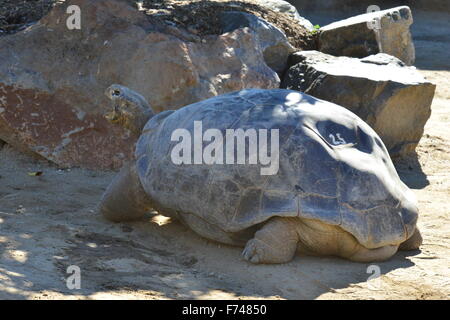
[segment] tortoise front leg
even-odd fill
[[[103,194],[99,208],[100,213],[107,219],[116,222],[136,220],[142,218],[144,214],[152,208],[150,199],[144,190],[137,174],[136,169],[134,164],[126,164],[121,170],[108,187],[104,194]]]
[[[291,261],[296,253],[299,237],[296,228],[296,223],[290,218],[276,217],[269,220],[260,230],[256,232],[254,238],[248,241],[242,253],[243,257],[248,261],[257,264],[268,263],[283,263]]]

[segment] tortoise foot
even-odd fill
[[[282,263],[289,262],[294,256],[296,252],[298,243],[298,236],[296,232],[294,224],[286,218],[273,218],[267,223],[256,233],[254,238],[248,241],[242,253],[245,260],[255,264],[263,264]]]

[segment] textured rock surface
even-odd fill
[[[414,151],[423,133],[424,127],[431,113],[430,107],[434,95],[435,85],[425,80],[414,67],[407,67],[399,60],[394,57],[384,54],[379,54],[361,59],[344,57],[336,57],[315,51],[304,51],[293,54],[290,59],[293,65],[286,74],[281,87],[302,91],[324,100],[330,101],[343,106],[355,113],[365,121],[379,134],[392,156],[398,156],[405,155]]]
[[[301,11],[329,11],[331,10],[354,14],[366,12],[368,6],[376,4],[383,8],[387,8],[405,5],[410,6],[413,10],[417,9],[443,12],[450,12],[450,2],[447,0],[385,0],[381,1],[365,0],[313,0],[315,1],[307,0],[289,0],[289,2]]]
[[[223,93],[249,87],[272,88],[279,86],[279,77],[266,65],[256,34],[247,28],[221,35],[186,39],[180,29],[152,25],[146,16],[123,1],[105,0],[96,1],[76,0],[58,6],[36,24],[21,32],[0,38],[0,138],[19,148],[31,150],[62,166],[80,166],[92,168],[117,168],[131,155],[135,138],[130,133],[109,124],[102,115],[110,106],[103,92],[112,83],[119,83],[141,92],[157,112],[168,109],[175,109],[190,103]],[[68,30],[66,26],[66,7],[72,3],[80,6],[82,14],[81,30]]]
[[[447,0],[415,0],[411,5],[415,6],[412,8],[417,8],[419,9],[432,11],[445,12],[449,13],[450,11],[450,2]]]
[[[313,30],[313,24],[307,19],[301,16],[300,15],[295,7],[290,3],[286,1],[280,0],[251,0],[259,5],[267,7],[275,11],[287,14],[292,18],[298,21],[304,27],[309,30]]]
[[[235,30],[247,27],[254,31],[257,35],[258,39],[257,39],[263,51],[264,58],[267,65],[278,73],[283,73],[286,69],[288,57],[296,49],[291,45],[290,45],[284,33],[279,29],[260,18],[244,12],[230,11],[228,12],[224,12],[220,15],[222,27],[224,32],[231,32]]]
[[[330,24],[321,28],[321,32],[319,38],[319,51],[337,56],[347,56],[360,58],[382,52],[395,56],[404,62],[408,65],[414,64],[415,58],[415,51],[409,27],[413,22],[411,11],[407,5],[386,10],[356,16]],[[375,19],[379,19],[378,32],[368,26],[368,24]]]
[[[297,217],[315,219],[333,225],[338,225],[355,236],[360,243],[370,249],[404,241],[413,230],[417,219],[417,211],[414,195],[400,180],[385,148],[376,133],[364,122],[345,108],[295,91],[275,89],[271,90],[251,89],[219,96],[193,104],[179,110],[158,115],[148,121],[136,149],[137,168],[143,187],[161,213],[178,212],[196,232],[213,239],[225,242],[223,233],[234,233],[243,231],[275,216]],[[273,175],[261,175],[261,169],[268,166],[261,164],[261,149],[252,151],[247,142],[245,154],[248,160],[253,155],[258,159],[254,164],[239,164],[226,162],[223,158],[228,141],[225,135],[227,129],[250,129],[278,130],[280,144],[278,150],[279,168]],[[194,138],[194,121],[202,121],[203,133],[208,129],[218,129],[224,138],[215,152],[217,162],[206,164],[202,161],[192,165],[192,159],[182,165],[173,164],[172,152],[179,141],[171,141],[171,132],[179,128],[186,129]],[[205,151],[212,143],[200,141],[200,146]],[[194,215],[201,218],[197,223],[194,219]]]

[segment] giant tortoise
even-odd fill
[[[405,250],[417,249],[423,240],[416,226],[418,211],[413,193],[399,178],[384,144],[375,132],[357,116],[343,107],[295,91],[279,89],[249,89],[221,95],[189,105],[175,111],[165,111],[155,115],[143,96],[121,85],[113,85],[105,92],[113,103],[113,111],[107,115],[109,121],[122,125],[132,131],[141,133],[135,148],[135,159],[123,168],[104,193],[99,209],[105,218],[116,222],[138,219],[151,209],[180,220],[199,235],[212,240],[231,245],[244,246],[243,257],[253,263],[283,263],[291,260],[296,253],[316,255],[333,255],[360,262],[382,261],[394,255],[399,248]],[[180,161],[173,157],[174,151],[186,137],[174,139],[174,131],[195,136],[198,125],[211,134],[200,136],[196,146],[180,150],[179,155],[193,161]],[[225,150],[231,140],[244,149],[245,161],[224,161],[226,154],[232,160],[238,157],[239,150]],[[258,147],[274,158],[276,168],[270,172],[262,172],[269,166],[267,161],[249,161],[263,155]],[[230,129],[247,133],[239,145],[237,135],[227,135]],[[209,147],[214,161],[204,161],[201,153]],[[256,148],[251,134],[265,129],[265,135],[259,135]],[[278,138],[278,144],[263,145],[264,139]],[[187,147],[193,141],[183,141]]]

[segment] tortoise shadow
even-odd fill
[[[388,260],[383,262],[359,263],[353,262],[338,258],[330,257],[300,257],[299,266],[304,274],[309,275],[311,283],[316,283],[316,286],[311,286],[312,289],[307,292],[301,291],[305,299],[315,299],[326,293],[331,293],[337,290],[352,287],[368,287],[370,293],[370,286],[368,282],[373,279],[386,275],[393,271],[400,269],[407,269],[415,266],[415,263],[408,259],[409,256],[420,254],[419,250],[412,252],[398,252],[395,256]],[[294,295],[288,295],[289,300],[299,298]],[[368,294],[367,299],[372,298]],[[321,272],[316,272],[322,268]]]
[[[383,262],[361,263],[353,262],[339,258],[331,257],[298,256],[291,262],[285,265],[276,266],[272,267],[274,272],[278,266],[279,269],[287,269],[286,272],[278,272],[284,276],[277,279],[281,285],[277,287],[282,291],[280,296],[287,299],[294,299],[305,300],[316,299],[327,293],[335,293],[336,290],[349,288],[354,286],[359,287],[368,287],[370,293],[370,286],[366,283],[370,280],[380,277],[398,269],[412,268],[415,264],[408,257],[419,254],[420,250],[407,252],[405,251],[399,252],[389,260]],[[366,298],[371,299],[370,294]]]
[[[369,268],[378,267],[381,276],[399,268],[408,268],[415,265],[407,258],[419,252],[399,252],[390,261],[368,264],[356,263],[330,257],[297,256],[289,263],[278,265],[252,265],[239,258],[242,248],[220,245],[198,236],[178,222],[173,222],[161,226],[147,220],[131,223],[115,224],[99,221],[103,226],[86,230],[66,239],[70,246],[62,252],[68,257],[64,260],[54,262],[55,270],[62,280],[53,282],[51,287],[42,288],[68,297],[74,294],[95,299],[97,294],[116,296],[120,292],[132,291],[138,293],[147,292],[161,298],[182,299],[204,299],[249,297],[254,298],[315,299],[327,293],[365,283],[372,274]],[[4,266],[4,270],[9,276],[8,281],[0,283],[20,290],[16,294],[0,290],[0,296],[10,299],[29,299],[33,294],[24,280],[36,282],[34,286],[42,287],[34,273],[36,269],[22,266],[18,275],[18,269],[13,264]],[[74,262],[82,269],[82,289],[74,291],[65,288],[66,267]],[[26,239],[14,237],[19,249],[25,248],[20,244],[35,241],[33,237]]]
[[[215,299],[217,293],[224,299],[243,297],[261,298],[270,299],[275,297],[287,299],[315,299],[327,293],[365,283],[374,274],[372,267],[379,271],[380,276],[397,269],[409,268],[416,265],[407,258],[421,251],[399,252],[388,261],[373,263],[357,263],[338,258],[330,257],[297,256],[289,263],[277,265],[253,265],[240,258],[241,248],[221,244],[202,238],[176,220],[161,226],[147,218],[145,220],[128,223],[113,224],[104,222],[128,233],[122,237],[116,233],[109,235],[90,232],[86,232],[74,239],[73,246],[66,253],[69,257],[69,261],[82,259],[85,272],[84,281],[95,285],[83,288],[83,295],[90,296],[100,291],[113,293],[124,290],[143,291],[148,290],[159,291],[162,297],[174,299]],[[97,244],[96,249],[88,245],[93,242]],[[99,270],[99,265],[106,269]]]

